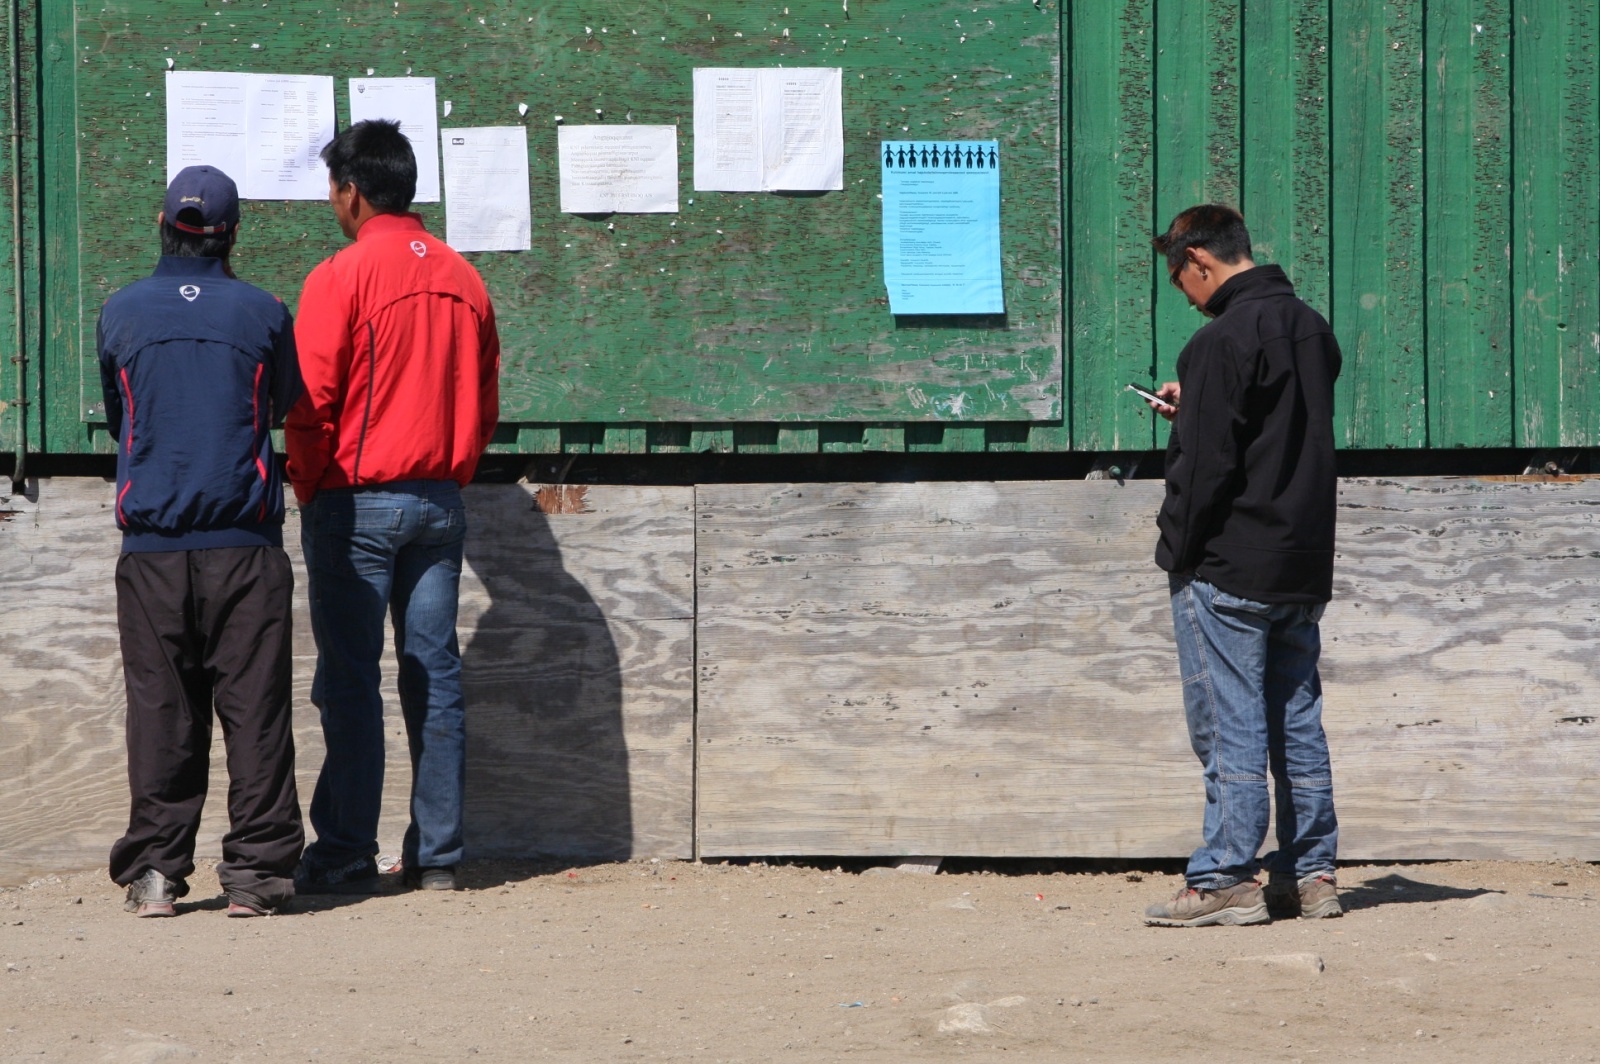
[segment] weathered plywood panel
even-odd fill
[[[613,858],[692,855],[693,693],[693,488],[547,487],[520,485],[469,489],[470,521],[461,625],[465,694],[469,708],[468,849],[477,856],[523,856],[534,852]]]
[[[476,486],[468,490],[470,525],[460,624],[469,719],[468,845],[470,854],[687,855],[691,849],[692,697],[689,675],[692,532],[689,489],[593,488],[570,505],[584,512],[549,516],[533,511],[533,487]],[[119,541],[111,517],[113,486],[99,480],[42,481],[36,499],[0,498],[0,655],[8,663],[0,693],[0,883],[48,869],[91,867],[102,862],[126,820],[124,704],[112,578]],[[308,804],[323,750],[316,712],[308,697],[316,657],[307,618],[297,516],[291,513],[285,539],[296,568],[295,651],[295,730],[302,804]],[[389,654],[384,666],[390,756],[379,845],[398,853],[410,779]],[[200,853],[219,854],[226,788],[218,737]]]
[[[1201,809],[1200,775],[1186,744],[1164,578],[1150,560],[1159,483],[702,486],[698,504],[699,833],[704,854],[804,853],[1179,856],[1195,845]],[[1600,736],[1587,695],[1600,677],[1591,649],[1599,576],[1579,569],[1600,546],[1600,485],[1428,481],[1343,483],[1338,593],[1325,621],[1327,711],[1347,857],[1403,858],[1600,856]]]

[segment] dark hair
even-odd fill
[[[368,202],[381,213],[399,213],[408,210],[415,195],[417,176],[417,164],[411,144],[401,132],[399,122],[375,119],[355,123],[339,134],[322,149],[320,156],[337,186],[341,188],[353,183]]]
[[[1188,208],[1174,217],[1167,231],[1151,240],[1154,248],[1165,256],[1170,271],[1175,275],[1184,264],[1186,250],[1192,247],[1205,249],[1226,265],[1234,265],[1242,259],[1253,257],[1250,238],[1243,216],[1233,208],[1216,204],[1205,204]]]
[[[165,256],[228,259],[238,228],[226,233],[214,234],[188,233],[178,229],[165,221],[160,227],[161,254]],[[197,226],[203,224],[199,211],[192,207],[183,208],[175,220]]]

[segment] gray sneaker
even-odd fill
[[[1298,881],[1287,875],[1273,873],[1265,892],[1270,915],[1276,919],[1300,918],[1307,919],[1337,918],[1344,914],[1338,897],[1335,876],[1327,873],[1316,873]]]
[[[414,869],[408,867],[403,870],[402,879],[405,886],[418,890],[454,891],[458,886],[455,867],[438,867]]]
[[[155,869],[148,869],[127,886],[125,910],[141,917],[170,917],[175,915],[174,902],[188,892],[187,884],[182,880],[170,880]]]
[[[1146,910],[1145,923],[1152,926],[1193,927],[1216,925],[1248,925],[1268,922],[1269,916],[1260,883],[1252,880],[1213,890],[1186,887],[1178,892],[1170,901],[1153,905]]]

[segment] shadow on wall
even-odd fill
[[[509,486],[470,494],[465,559],[489,601],[463,648],[463,684],[467,711],[466,846],[471,858],[553,855],[609,860],[628,860],[634,850],[628,760],[622,725],[622,683],[617,649],[599,604],[566,568],[547,517],[529,494]],[[470,577],[463,580],[463,607],[472,591]]]

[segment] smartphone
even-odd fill
[[[1148,389],[1137,384],[1127,383],[1126,390],[1134,393],[1143,400],[1176,409],[1176,404],[1171,403]]]

